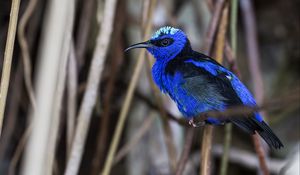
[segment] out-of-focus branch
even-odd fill
[[[194,132],[195,132],[193,128],[188,128],[187,130],[185,142],[184,142],[185,144],[183,149],[182,154],[179,160],[176,171],[176,175],[182,175],[182,174],[184,171],[185,166],[187,162],[191,148],[193,141]]]
[[[218,44],[216,48],[217,57],[216,58],[221,60],[219,60],[217,61],[222,62],[223,58],[225,41],[227,29],[228,19],[229,3],[226,3],[222,13],[222,16],[219,28],[219,30],[217,38],[217,42]],[[227,124],[226,127],[225,137],[224,152],[221,163],[221,169],[220,167],[221,172],[226,172],[227,166],[227,160],[230,141],[231,140],[227,139],[231,137],[231,124]]]
[[[99,130],[97,134],[96,141],[97,139],[96,150],[92,160],[91,175],[97,175],[103,167],[103,162],[105,161],[105,157],[107,153],[107,149],[109,145],[110,137],[110,131],[111,127],[110,126],[112,109],[114,104],[112,104],[112,98],[117,88],[115,85],[120,72],[120,68],[124,60],[124,49],[123,44],[124,40],[122,33],[124,29],[126,20],[125,13],[125,1],[119,1],[117,6],[114,27],[114,34],[113,38],[111,45],[115,48],[113,52],[110,56],[110,64],[108,69],[109,71],[109,77],[104,87],[103,99],[102,106],[103,106],[100,123],[99,124]]]
[[[46,164],[47,168],[46,174],[53,174],[53,167],[55,159],[56,148],[59,131],[60,121],[61,121],[60,117],[63,101],[64,92],[66,87],[67,68],[68,60],[72,46],[72,39],[73,27],[75,15],[75,0],[70,0],[68,4],[67,13],[67,17],[65,22],[66,26],[63,38],[63,43],[61,52],[60,57],[60,62],[59,66],[57,82],[56,87],[53,108],[53,113],[51,123],[51,128],[48,140],[48,150],[46,150],[50,153],[48,157],[47,162]]]
[[[97,1],[93,0],[86,0],[82,3],[83,5],[82,10],[80,14],[78,29],[78,31],[76,35],[76,43],[75,47],[76,57],[78,65],[78,70],[80,70],[84,63],[84,54],[86,49],[87,41],[89,34],[91,23],[91,18],[94,11],[95,3]]]
[[[258,45],[256,27],[255,17],[253,8],[252,3],[250,0],[241,0],[240,2],[242,13],[246,37],[247,45],[247,50],[249,59],[248,59],[250,74],[251,74],[252,82],[255,82],[253,88],[254,86],[254,95],[256,99],[259,104],[263,101],[264,95],[264,91],[263,80],[259,61],[260,61]]]
[[[69,46],[68,42],[70,42],[72,26],[69,22],[73,18],[70,14],[72,5],[71,4],[75,1],[70,0],[64,1],[54,0],[49,2],[47,8],[48,8],[43,27],[42,38],[40,45],[39,58],[39,64],[37,72],[36,94],[37,105],[35,110],[32,115],[32,120],[29,129],[32,124],[32,130],[26,151],[24,162],[24,166],[23,175],[29,174],[31,175],[40,174],[51,174],[55,151],[57,133],[59,124],[60,104],[62,97],[64,85],[65,68]]]
[[[207,36],[205,40],[205,49],[204,49],[206,54],[210,55],[212,50],[213,45],[216,34],[216,33],[221,16],[222,10],[224,7],[225,1],[227,0],[217,0],[215,8],[213,11],[212,19],[211,20],[208,29]]]
[[[36,107],[36,101],[33,88],[31,75],[32,71],[32,68],[30,55],[28,43],[26,38],[25,29],[26,31],[26,26],[35,9],[37,2],[37,0],[30,0],[28,5],[22,17],[21,17],[19,26],[18,31],[18,38],[20,46],[22,53],[23,62],[24,68],[24,77],[25,81],[26,89],[28,93],[31,104],[33,108],[34,111]]]
[[[253,3],[249,1],[251,0],[241,0],[241,4],[240,2],[242,12],[246,37],[247,45],[249,68],[253,84],[254,84],[254,95],[256,99],[259,104],[263,101],[264,95],[263,79],[262,76],[260,68],[259,59],[259,53],[257,37],[256,28],[256,24],[254,12],[252,4]],[[261,167],[261,169],[264,175],[268,175],[269,171],[266,162],[266,152],[263,148],[260,139],[257,135],[257,134],[252,137],[253,138],[256,152],[257,152]]]
[[[96,102],[97,94],[104,63],[110,40],[113,28],[114,16],[115,14],[116,0],[106,0],[104,6],[103,19],[97,39],[96,43],[96,47],[94,51],[90,69],[89,72],[86,90],[80,107],[76,129],[72,146],[68,163],[67,164],[65,174],[70,175],[77,174],[79,169],[80,163],[82,156],[87,135],[90,123],[92,112]]]
[[[231,147],[229,153],[229,161],[232,163],[239,165],[248,169],[255,170],[259,168],[260,166],[258,161],[257,160],[257,156],[255,153],[245,150],[234,147]],[[284,160],[277,159],[273,158],[269,158],[267,163],[271,173],[274,174],[280,174],[281,169],[285,166],[287,162]],[[212,156],[218,158],[222,156],[223,154],[223,146],[221,145],[214,145],[212,148]],[[199,151],[197,151],[188,157],[190,157],[187,163],[194,165],[199,164],[200,161],[199,156]]]
[[[149,129],[150,129],[153,122],[155,118],[151,115],[150,115],[146,117],[146,118],[139,128],[137,129],[136,134],[132,136],[132,137],[128,143],[123,146],[117,153],[114,160],[114,164],[116,164],[130,152],[134,147],[143,137]]]
[[[257,112],[263,109],[264,110],[272,111],[274,110],[283,109],[286,107],[290,106],[290,104],[298,104],[295,102],[299,102],[300,98],[299,96],[295,96],[296,92],[299,92],[300,88],[293,89],[289,94],[285,94],[280,97],[270,100],[272,101],[267,101],[261,105],[259,106],[234,106],[224,111],[209,111],[200,116],[194,118],[194,121],[200,123],[207,119],[207,116],[218,119],[221,119],[229,117],[240,116],[246,116],[253,113],[253,112]],[[171,120],[183,126],[190,126],[186,120],[182,118],[178,118],[169,113],[167,113],[167,117]],[[142,100],[147,103],[147,105],[153,109],[154,109],[158,110],[158,106],[151,101],[146,97],[145,97],[139,93],[136,92],[136,96]]]
[[[124,104],[121,110],[114,135],[112,141],[102,173],[102,175],[109,175],[110,173],[113,161],[116,151],[121,135],[129,109],[137,83],[142,67],[144,63],[145,49],[141,50],[138,59],[138,61],[135,67],[134,72],[127,91],[125,99]],[[155,0],[151,1],[150,0],[149,10],[149,14],[148,21],[146,27],[145,33],[143,39],[145,40],[149,37],[152,26],[152,15],[156,2]]]
[[[20,0],[12,0],[12,4],[11,9],[9,24],[7,38],[5,49],[3,66],[2,68],[2,72],[0,88],[0,138],[2,137],[1,136],[3,121],[6,103],[7,94],[9,85],[10,77],[11,66],[13,54],[16,31],[18,19]]]
[[[69,158],[73,138],[75,127],[76,122],[75,121],[77,105],[77,97],[76,99],[78,86],[77,77],[77,59],[76,59],[74,42],[72,39],[70,50],[68,63],[67,68],[67,77],[68,75],[67,84],[67,133],[67,159]]]
[[[230,59],[232,60],[231,69],[232,71],[238,73],[238,77],[239,75],[238,70],[236,66],[236,62],[234,58],[237,54],[236,55],[237,47],[236,49],[237,43],[237,19],[238,7],[237,9],[238,4],[238,0],[231,0],[230,7],[230,33],[232,49],[232,52],[230,52],[229,44],[230,43],[226,42],[225,47],[225,53],[227,60]],[[230,149],[232,133],[232,124],[230,123],[225,126],[224,149],[222,157],[220,171],[220,175],[225,175],[227,174],[228,162],[229,149]],[[228,54],[234,53],[233,54],[229,56]]]
[[[217,1],[213,12],[213,16],[211,21],[210,26],[208,29],[209,33],[206,39],[205,46],[206,46],[206,50],[205,50],[208,55],[211,55],[215,33],[216,33],[217,27],[221,17],[222,15],[222,19],[219,26],[217,37],[216,48],[215,50],[217,61],[222,64],[223,60],[223,57],[226,32],[227,24],[227,20],[228,6],[224,8],[226,0],[220,0],[218,1]],[[213,134],[213,127],[212,125],[208,125],[204,127],[204,131],[202,141],[201,151],[201,155],[200,174],[203,175],[209,175],[210,173],[211,155],[212,138]]]
[[[206,125],[204,128],[203,136],[202,140],[201,153],[200,158],[201,156],[200,169],[200,174],[203,175],[209,175],[211,171],[211,148],[212,144],[213,126],[211,125]]]

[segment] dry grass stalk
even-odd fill
[[[109,175],[110,173],[113,161],[116,151],[121,135],[124,125],[132,100],[135,88],[136,88],[137,82],[145,60],[144,55],[145,57],[145,51],[144,49],[140,51],[137,63],[134,69],[133,75],[130,82],[126,95],[125,99],[124,104],[121,110],[114,135],[112,140],[104,167],[104,168],[101,174],[104,175]],[[149,10],[149,15],[148,20],[143,38],[145,41],[148,37],[149,38],[152,26],[152,15],[156,2],[156,0],[152,0],[154,1],[150,1]]]
[[[96,47],[94,51],[88,78],[86,90],[83,97],[80,108],[78,116],[78,120],[75,133],[74,138],[71,149],[70,155],[65,172],[66,175],[70,175],[77,174],[79,169],[80,164],[84,149],[85,142],[87,135],[90,123],[92,112],[96,102],[97,94],[99,87],[100,80],[102,73],[105,59],[111,37],[112,32],[116,6],[116,0],[108,0],[105,1],[102,24],[99,31],[96,43]]]
[[[12,0],[11,12],[10,17],[8,31],[6,44],[5,48],[4,59],[2,70],[1,82],[0,87],[0,139],[1,137],[2,128],[4,116],[6,103],[7,94],[10,80],[11,65],[12,61],[14,45],[15,38],[17,25],[18,19],[19,8],[20,4],[20,0]]]

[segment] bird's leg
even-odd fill
[[[196,122],[195,123],[194,118],[191,118],[189,121],[189,125],[193,126],[194,127],[200,127],[205,125],[205,121]]]

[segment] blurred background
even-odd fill
[[[267,1],[251,0],[167,0],[163,1],[149,0],[54,0],[50,1],[22,0],[19,5],[18,23],[14,47],[9,84],[0,143],[0,174],[24,174],[28,175],[43,174],[92,174],[157,175],[180,174],[192,175],[205,173],[222,175],[281,174],[299,175],[300,107],[299,95],[300,57],[300,4],[298,0],[283,1],[279,0]],[[169,97],[160,93],[153,84],[150,69],[155,60],[142,49],[124,53],[124,49],[132,44],[147,40],[159,27],[170,25],[186,32],[194,49],[218,58],[228,68],[237,73],[257,99],[258,104],[263,106],[262,115],[286,147],[279,150],[269,149],[265,142],[249,135],[234,127],[216,126],[208,138],[212,143],[203,146],[203,127],[190,129]],[[1,0],[0,5],[0,65],[2,69],[12,3],[18,8],[17,0]],[[208,171],[204,170],[199,155],[208,150],[211,145],[211,150]]]

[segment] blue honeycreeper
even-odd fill
[[[152,68],[152,73],[154,81],[163,93],[167,93],[176,103],[180,112],[195,126],[193,122],[193,117],[200,116],[201,113],[215,110],[219,111],[223,111],[230,107],[238,105],[256,106],[256,102],[252,95],[242,82],[230,71],[208,56],[197,52],[192,49],[189,41],[186,35],[182,30],[167,26],[161,28],[152,36],[150,40],[130,46],[125,51],[136,48],[145,48],[155,57],[156,61]],[[223,119],[219,119],[208,117],[204,123],[217,125],[230,122],[242,129],[250,134],[255,134],[255,130],[264,139],[269,146],[278,149],[284,146],[277,136],[273,133],[271,129],[263,120],[259,113],[256,112],[248,116],[234,117],[230,117]]]

